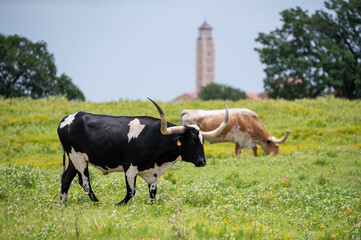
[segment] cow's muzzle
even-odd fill
[[[205,160],[200,160],[194,163],[195,166],[198,167],[204,167],[206,164],[206,160],[204,159]]]

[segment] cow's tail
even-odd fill
[[[63,176],[64,172],[65,174],[66,168],[66,156],[64,148],[63,149],[63,169],[60,176],[61,182],[63,178]]]
[[[180,125],[185,125],[187,124],[184,124],[184,121],[183,117],[187,114],[188,114],[188,110],[189,111],[187,108],[185,111],[184,109],[181,113],[180,120]]]

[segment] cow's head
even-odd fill
[[[180,152],[181,156],[184,161],[193,163],[196,167],[201,167],[206,165],[206,159],[205,161],[203,142],[204,144],[204,138],[198,126],[194,125],[189,125],[187,126],[182,126],[184,129],[184,133],[181,134],[176,137],[176,144]]]
[[[273,136],[268,137],[268,138],[263,146],[262,146],[265,153],[267,155],[271,154],[272,152],[276,155],[279,155],[279,144],[284,142],[286,141],[288,136],[290,132],[288,129],[285,134],[281,139],[277,139]]]
[[[179,126],[167,127],[167,122],[164,114],[162,110],[159,105],[149,98],[148,98],[157,108],[159,112],[161,119],[161,133],[164,135],[170,135],[174,134],[174,138],[173,140],[179,150],[181,156],[183,161],[191,162],[197,167],[201,167],[206,165],[206,160],[205,160],[203,143],[205,138],[210,138],[215,136],[222,132],[228,122],[229,112],[226,104],[226,112],[225,117],[222,123],[214,130],[208,132],[204,132],[200,130],[198,126],[194,125]]]

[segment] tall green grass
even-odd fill
[[[203,168],[196,168],[190,163],[178,163],[160,179],[158,186],[157,204],[149,205],[147,184],[139,177],[137,183],[137,196],[126,206],[118,207],[114,205],[123,198],[126,192],[123,173],[115,173],[104,176],[97,170],[90,167],[91,183],[100,203],[95,204],[90,201],[75,179],[69,193],[67,206],[59,204],[60,180],[62,154],[56,131],[61,117],[81,110],[94,113],[114,115],[148,115],[158,117],[157,109],[149,102],[125,101],[102,103],[70,102],[60,96],[41,100],[21,99],[0,99],[0,239],[89,239],[304,239],[361,239],[361,102],[337,99],[329,97],[312,100],[285,101],[281,100],[226,102],[229,107],[239,107],[252,109],[257,113],[270,134],[280,138],[288,128],[292,133],[287,141],[280,146],[280,157],[268,156],[252,157],[252,150],[244,150],[240,157],[235,157],[233,144],[204,144],[208,164]],[[224,101],[160,103],[169,121],[179,125],[179,115],[183,109],[224,109]]]

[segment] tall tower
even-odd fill
[[[197,54],[196,65],[196,90],[197,96],[202,88],[207,85],[215,82],[215,56],[214,39],[212,36],[212,27],[205,21],[199,29],[199,35],[197,39],[196,56]]]

